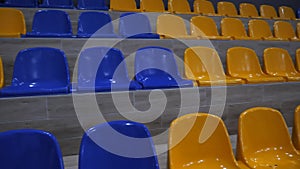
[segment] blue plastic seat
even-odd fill
[[[73,0],[43,0],[43,3],[39,5],[39,7],[46,8],[66,8],[69,9],[67,8],[71,9],[74,8]]]
[[[136,52],[135,61],[135,69],[136,75],[135,77],[138,82],[141,83],[144,89],[168,88],[185,87],[193,87],[193,81],[189,80],[185,80],[181,78],[177,68],[177,65],[173,55],[172,51],[166,48],[159,47],[155,47],[149,46],[151,47],[145,47],[140,49]]]
[[[58,10],[40,10],[35,13],[32,26],[32,32],[28,32],[26,35],[28,37],[61,37],[59,38],[68,37],[72,37],[72,28],[69,16],[66,12]]]
[[[151,135],[146,127],[142,124],[134,122],[126,121],[111,121],[113,122],[104,123],[91,128],[85,133],[82,139],[80,148],[79,159],[79,169],[98,169],[100,168],[107,169],[159,169],[158,162]]]
[[[82,12],[79,17],[78,22],[77,37],[82,38],[96,37],[109,38],[117,38],[118,36],[114,33],[114,29],[112,24],[111,22],[111,18],[109,14],[101,12]]]
[[[69,71],[67,61],[65,55],[61,50],[53,48],[43,47],[36,48],[31,48],[20,51],[15,59],[13,76],[11,86],[4,87],[0,92],[0,96],[22,96],[39,95],[43,95],[63,93],[69,93],[70,79],[69,75]]]
[[[161,37],[157,34],[152,32],[149,20],[147,16],[143,14],[135,13],[125,13],[120,16],[119,30],[119,34],[127,38],[141,38],[145,39],[146,38],[154,39],[158,39]]]
[[[64,169],[63,159],[62,156],[61,151],[55,137],[51,134],[45,131],[26,129],[21,130],[13,130],[0,133],[0,168],[5,169]]]
[[[36,0],[4,0],[4,3],[0,5],[0,6],[13,7],[24,7],[28,8],[37,7],[38,1]]]
[[[299,20],[300,16],[300,7],[297,11],[297,17]]]
[[[108,8],[105,3],[106,3],[105,0],[78,0],[77,3],[78,3],[77,6],[78,9],[91,10],[108,10]]]
[[[100,92],[105,91],[128,90],[133,90],[142,88],[136,81],[131,81],[129,80],[125,61],[123,55],[120,50],[114,48],[102,47],[94,47],[92,48],[88,48],[82,51],[78,63],[78,85],[77,83],[78,92],[95,92],[93,91]]]

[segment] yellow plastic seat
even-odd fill
[[[191,14],[194,12],[191,12],[190,6],[187,0],[169,0],[168,3],[168,8],[169,12],[179,14]]]
[[[157,32],[160,36],[162,38],[169,38],[188,39],[197,39],[197,37],[195,36],[188,35],[184,21],[181,17],[175,15],[167,14],[161,14],[163,15],[159,15],[157,19]]]
[[[272,76],[276,76],[285,77],[287,81],[300,81],[300,73],[296,71],[293,61],[287,50],[280,48],[271,47],[264,50],[264,57],[263,55],[265,69],[266,73],[272,75]]]
[[[140,7],[142,12],[165,12],[164,5],[162,0],[140,0]]]
[[[300,105],[296,107],[294,114],[294,120],[292,134],[292,141],[295,148],[299,151],[300,149]]]
[[[269,25],[266,21],[262,20],[259,20],[253,19],[249,21],[248,26],[249,36],[253,38],[260,38],[264,40],[281,40],[279,39],[274,37],[272,33]]]
[[[113,11],[117,11],[134,12],[140,12],[140,9],[137,9],[135,0],[110,0],[110,10]]]
[[[240,115],[238,127],[237,155],[237,159],[246,163],[249,167],[257,169],[300,169],[300,156],[292,144],[287,127],[281,113],[277,110],[271,108],[261,107],[255,107],[257,108],[252,108],[245,111]]]
[[[297,28],[297,33],[299,40],[300,38],[300,23],[297,23],[296,28],[297,26],[296,30]]]
[[[240,15],[244,17],[259,18],[259,15],[257,10],[255,6],[255,5],[248,3],[240,3],[239,7],[240,13]]]
[[[295,20],[296,18],[294,10],[290,7],[284,6],[280,6],[278,10],[279,10],[279,17],[285,19],[290,19]]]
[[[293,26],[288,22],[282,21],[276,21],[274,24],[274,34],[276,38],[283,40],[288,40],[299,41],[299,40],[296,36]]]
[[[213,49],[212,48],[197,46],[199,47],[193,47],[186,49],[184,54],[185,72],[187,78],[198,82],[198,86],[226,85],[243,84],[244,82],[242,79],[230,77],[225,75],[223,67],[220,59],[217,52]]]
[[[265,18],[270,18],[277,19],[278,17],[277,13],[274,7],[269,5],[260,5],[260,15]]]
[[[221,28],[222,36],[232,37],[233,39],[240,40],[258,40],[261,38],[256,38],[248,37],[243,23],[242,22],[242,21],[236,18],[223,18],[221,22]]]
[[[212,3],[212,2],[205,0],[194,0],[194,5],[193,3],[194,9],[194,13],[205,15],[214,16],[219,16],[219,15],[215,13],[215,9]]]
[[[235,16],[235,17],[239,16],[237,12],[237,10],[234,4],[230,2],[221,1],[217,3],[217,6],[218,14],[225,16]]]
[[[201,38],[214,39],[230,40],[232,38],[229,36],[221,36],[219,35],[217,27],[213,19],[209,17],[201,16],[195,16],[191,18],[191,26],[190,24],[191,31],[191,35],[196,36]]]
[[[230,76],[243,79],[247,81],[245,82],[249,84],[266,83],[279,82],[283,82],[286,80],[282,77],[275,77],[265,74],[262,70],[257,56],[255,52],[251,49],[243,47],[234,47],[227,50],[227,71]]]
[[[5,83],[4,76],[4,71],[2,59],[0,56],[0,88],[3,88]]]
[[[296,67],[298,72],[300,72],[300,48],[296,50],[296,60],[295,58],[296,62]]]
[[[0,8],[0,19],[1,23],[0,30],[0,37],[15,38],[17,38],[21,37],[22,34],[26,34],[26,27],[23,13],[19,10],[10,8]]]
[[[224,168],[231,169],[240,169],[239,165],[235,159],[232,150],[230,141],[229,136],[223,121],[217,116],[205,113],[195,113],[191,114],[185,115],[174,120],[171,124],[169,132],[169,165],[170,169],[185,169],[183,168],[196,169],[200,168],[219,169]],[[244,168],[247,169],[246,165]]]

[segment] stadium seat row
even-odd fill
[[[168,10],[166,11],[163,0],[140,0],[140,9],[138,9],[136,4],[136,0],[124,0],[120,1],[116,0],[110,0],[110,6],[110,10],[117,11],[138,12],[169,12],[173,13],[196,14],[212,15],[229,16],[254,17],[260,17],[256,8],[253,4],[249,3],[243,3],[239,4],[240,15],[239,16],[236,8],[234,4],[230,2],[222,1],[218,2],[217,7],[218,13],[216,14],[213,4],[209,1],[205,0],[194,0],[193,7],[193,13],[187,0],[168,0]],[[38,4],[38,0],[6,0],[0,6],[15,7],[30,7],[53,8],[74,8],[73,0],[43,0],[41,4]],[[77,9],[102,10],[108,10],[109,8],[106,4],[104,0],[77,0]],[[269,5],[260,5],[260,11],[261,17],[278,19],[277,13],[274,7]],[[281,19],[296,19],[295,12],[291,7],[285,6],[280,6],[278,10],[280,20]]]
[[[298,106],[295,111],[293,132],[291,141],[287,127],[283,117],[279,111],[271,108],[263,107],[257,107],[251,108],[240,114],[238,126],[237,154],[235,159],[227,130],[225,125],[221,118],[212,114],[202,113],[187,114],[176,119],[170,124],[168,145],[169,151],[169,165],[170,169],[180,168],[187,165],[194,168],[233,168],[239,169],[257,168],[260,166],[267,166],[264,168],[283,168],[296,169],[300,167],[299,143],[300,129],[300,106]],[[111,121],[93,127],[86,131],[82,138],[79,154],[79,169],[95,169],[100,167],[116,169],[119,168],[138,169],[142,168],[149,169],[159,169],[159,165],[156,153],[150,132],[145,125],[136,122],[128,121]],[[21,130],[13,130],[0,133],[0,163],[2,168],[11,168],[18,169],[22,168],[39,169],[64,169],[64,163],[59,145],[55,137],[50,133],[44,131],[31,129],[25,129]]]
[[[188,80],[182,78],[178,71],[176,62],[172,51],[166,48],[149,46],[137,50],[135,56],[135,73],[134,80],[130,80],[127,71],[125,60],[121,51],[115,48],[99,47],[85,48],[80,54],[78,62],[77,82],[71,85],[69,71],[67,61],[63,51],[53,48],[42,47],[25,49],[19,52],[14,63],[14,69],[12,81],[10,86],[5,87],[0,90],[0,95],[3,97],[13,96],[42,95],[75,92],[97,92],[129,90],[169,88],[220,85],[248,84],[267,83],[291,81],[300,81],[300,48],[297,52],[296,60],[298,72],[296,69],[291,58],[287,50],[279,48],[267,48],[264,52],[264,69],[266,73],[263,72],[256,54],[254,50],[243,47],[235,47],[228,49],[227,56],[227,76],[225,73],[218,54],[214,49],[205,47],[193,47],[186,49],[184,57],[185,69],[185,74]],[[3,86],[4,81],[2,76],[1,81]],[[3,76],[3,68],[1,72]]]
[[[213,19],[208,17],[200,16],[191,17],[191,35],[188,35],[184,21],[181,17],[175,15],[165,14],[159,15],[157,21],[157,34],[152,32],[149,20],[147,16],[139,13],[125,13],[120,16],[119,23],[119,35],[115,35],[111,18],[107,13],[97,12],[84,12],[80,14],[78,21],[77,35],[74,37],[85,38],[93,37],[110,38],[150,38],[154,39],[163,38],[204,39],[202,38],[230,40],[230,39],[247,40],[299,40],[295,33],[293,26],[289,22],[281,21],[276,21],[274,24],[274,37],[267,22],[263,20],[258,20],[254,19],[249,21],[248,27],[249,33],[249,37],[247,34],[242,21],[236,18],[223,18],[221,22],[221,37]],[[26,32],[26,28],[23,14],[19,10],[6,8],[0,9],[0,19],[3,25],[0,29],[0,37],[73,37],[72,28],[70,21],[69,16],[66,12],[58,10],[41,10],[36,13],[33,20],[32,32]],[[300,34],[300,23],[297,26],[298,37]],[[55,27],[51,25],[56,25]]]

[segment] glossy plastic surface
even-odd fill
[[[195,39],[198,37],[188,35],[184,21],[181,17],[175,15],[167,14],[162,14],[158,16],[157,21],[157,32],[160,36],[162,38],[170,38],[189,39]]]
[[[165,8],[162,0],[140,0],[140,7],[142,12],[164,12],[165,10]]]
[[[299,20],[300,16],[300,7],[297,11],[297,17]]]
[[[46,8],[67,8],[71,9],[74,8],[73,1],[74,0],[43,0],[43,3],[39,5],[39,7]]]
[[[292,137],[292,141],[295,148],[299,151],[300,149],[300,105],[296,107],[294,114],[294,120],[293,124]]]
[[[19,10],[10,8],[0,8],[0,18],[1,22],[0,31],[0,37],[7,37],[11,38],[16,37],[16,38],[21,37],[21,34],[26,34],[26,27],[23,13]]]
[[[232,37],[233,39],[242,40],[255,40],[254,38],[248,37],[243,23],[240,19],[234,18],[223,18],[221,21],[221,28],[222,36]]]
[[[105,0],[77,0],[77,4],[78,2],[77,7],[78,9],[91,10],[108,10],[108,8],[105,3]]]
[[[62,154],[57,141],[53,135],[49,133],[44,131],[28,129],[22,130],[13,130],[0,133],[0,160],[1,168],[6,169],[64,169]]]
[[[39,47],[35,48],[30,48],[20,51],[15,59],[13,77],[12,81],[11,86],[4,87],[0,92],[1,96],[15,96],[38,95],[42,95],[64,93],[68,93],[70,84],[68,64],[64,52],[58,49],[45,47]]]
[[[236,8],[234,4],[230,2],[221,1],[217,3],[217,6],[218,14],[226,16],[238,16],[238,13]]]
[[[212,3],[212,2],[205,0],[195,0],[194,3],[194,13],[202,14],[207,15],[213,15],[211,16],[217,15],[215,11],[215,9]]]
[[[65,11],[55,10],[40,10],[35,13],[32,25],[32,32],[27,33],[26,36],[29,37],[72,37],[72,28],[69,16]]]
[[[264,168],[287,169],[300,169],[300,155],[296,151],[292,144],[288,130],[284,120],[280,112],[276,110],[271,108],[261,107],[255,107],[257,108],[252,108],[245,111],[240,115],[238,127],[237,155],[237,159],[242,161],[252,168]]]
[[[269,5],[260,5],[260,15],[265,18],[278,18],[277,12],[276,11],[274,7]]]
[[[299,74],[296,70],[293,62],[292,59],[287,50],[280,48],[271,47],[264,50],[264,57],[263,55],[265,69],[266,73],[274,76],[278,76],[285,77],[287,81],[300,81],[300,72]]]
[[[140,48],[136,53],[135,60],[135,66],[136,80],[141,83],[144,89],[168,88],[185,87],[193,87],[193,82],[189,80],[185,80],[181,78],[177,68],[177,65],[172,51],[166,48],[149,46],[149,47]]]
[[[133,38],[152,39],[158,39],[161,37],[157,34],[152,32],[149,19],[148,19],[147,15],[145,15],[141,13],[124,13],[120,15],[119,24],[119,34],[124,37],[127,38]]]
[[[168,4],[168,8],[169,12],[173,13],[182,14],[190,14],[192,13],[188,2],[187,0],[169,0]]]
[[[296,62],[296,68],[299,73],[300,71],[300,48],[296,50],[296,60],[295,58]]]
[[[297,39],[294,28],[293,27],[289,22],[281,21],[277,21],[275,22],[274,23],[274,33],[275,37],[280,39],[283,40],[296,40],[296,41],[300,39]]]
[[[233,154],[228,134],[225,126],[222,120],[217,116],[204,113],[195,113],[182,116],[178,118],[171,123],[169,134],[169,163],[170,169],[197,168],[222,169],[226,168],[231,169],[239,169],[238,163],[236,161]]]
[[[294,19],[292,20],[296,19],[295,13],[293,9],[291,7],[285,6],[280,6],[278,10],[279,12],[279,17],[281,18],[290,19]]]
[[[185,50],[184,58],[185,68],[185,73],[187,78],[198,82],[198,86],[216,85],[237,84],[242,84],[243,80],[242,79],[230,77],[225,75],[222,64],[217,52],[214,49],[206,47],[202,47],[198,46],[200,47],[192,47]]]
[[[213,19],[209,17],[201,16],[195,16],[191,18],[191,26],[190,24],[191,31],[191,35],[204,38],[213,39],[219,39],[228,40],[232,37],[220,36],[216,25]]]
[[[255,5],[248,3],[240,3],[239,7],[240,13],[241,16],[248,17],[259,17],[258,11],[257,10],[255,6]]]
[[[110,10],[114,11],[118,11],[133,12],[140,12],[140,9],[137,9],[136,5],[136,1],[134,0],[110,0]]]
[[[8,7],[27,7],[25,8],[37,7],[38,1],[36,0],[4,0],[4,3],[1,5]]]
[[[121,51],[115,48],[101,47],[94,47],[92,48],[88,48],[82,51],[79,58],[78,67],[78,92],[95,92],[93,91],[99,92],[106,91],[129,90],[133,90],[141,88],[141,87],[138,83],[134,81],[130,82],[127,71],[126,65],[123,54],[122,55]]]
[[[96,169],[103,168],[110,169],[108,168],[115,169],[121,168],[124,169],[159,169],[159,166],[153,142],[150,133],[146,127],[142,124],[134,122],[126,121],[113,121],[101,124],[91,128],[85,132],[81,142],[79,158],[79,169]]]
[[[4,71],[2,59],[0,56],[0,88],[3,88],[4,87],[5,79],[4,75]]]
[[[280,40],[276,38],[275,38],[272,33],[269,25],[266,21],[262,20],[253,19],[249,21],[248,25],[249,35],[250,37],[258,39],[259,38],[263,40]]]
[[[300,40],[300,23],[297,23],[296,28],[297,34],[297,36]]]
[[[82,12],[79,17],[78,22],[77,33],[77,37],[83,38],[96,37],[110,38],[114,38],[119,37],[114,33],[114,29],[112,24],[110,15],[106,13],[100,12]]]
[[[242,47],[234,47],[229,49],[228,48],[226,61],[227,63],[227,71],[230,76],[244,79],[249,83],[265,83],[280,82],[284,82],[285,80],[284,78],[280,77],[275,77],[265,74],[262,70],[257,56],[254,50],[248,48]]]

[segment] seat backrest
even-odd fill
[[[300,49],[299,47],[296,51],[296,60],[295,58],[296,62],[296,67],[298,72],[300,72]]]
[[[281,21],[275,21],[273,27],[274,25],[274,33],[275,37],[280,38],[288,39],[291,38],[296,38],[296,35],[293,27],[289,22]]]
[[[164,12],[165,10],[165,8],[162,0],[140,0],[140,5],[141,11],[146,12]]]
[[[218,30],[216,25],[213,19],[209,17],[199,16],[195,16],[191,18],[191,26],[190,24],[191,31],[191,35],[198,36],[219,36]]]
[[[221,22],[221,31],[223,36],[241,37],[247,37],[247,34],[244,25],[242,21],[236,18],[223,18]]]
[[[11,36],[15,36],[20,37],[21,34],[26,34],[26,27],[23,13],[19,10],[10,8],[0,8],[0,18],[1,22],[0,31],[0,37],[3,36],[9,37]],[[17,34],[15,35],[10,35],[12,34]]]
[[[265,70],[268,74],[279,76],[292,76],[296,74],[297,74],[293,61],[287,50],[280,48],[272,47],[264,50],[264,57],[263,55]]]
[[[217,6],[218,14],[223,15],[227,15],[234,16],[238,15],[237,10],[234,4],[230,2],[221,1],[217,3]]]
[[[152,32],[149,19],[148,19],[147,15],[146,15],[139,13],[122,13],[119,20],[119,34],[125,37],[131,36],[139,34],[148,33],[152,33]]]
[[[239,47],[234,47],[229,49],[228,48],[226,61],[227,63],[227,70],[229,74],[230,75],[234,77],[247,77],[250,75],[254,76],[263,74],[258,58],[254,50],[250,49],[251,48]]]
[[[255,6],[255,5],[248,3],[240,3],[239,7],[240,13],[241,16],[250,17],[258,17],[259,15],[257,10]]]
[[[136,5],[136,1],[134,0],[121,0],[123,1],[117,0],[110,0],[110,9],[114,11],[114,10],[116,11],[120,10],[123,11],[130,10],[128,11],[133,10],[137,9]]]
[[[64,169],[63,158],[58,143],[53,135],[47,132],[38,130],[32,130],[26,129],[28,130],[13,130],[0,133],[0,158],[1,168],[19,168],[42,169],[40,168],[47,169]]]
[[[162,14],[158,16],[157,21],[157,33],[161,35],[164,35],[176,38],[176,37],[180,36],[184,36],[188,35],[184,21],[181,17],[175,15],[167,14]]]
[[[78,22],[77,34],[80,35],[82,35],[86,34],[91,35],[95,33],[96,35],[101,34],[114,34],[113,26],[111,22],[111,18],[109,14],[101,12],[82,12],[79,17]]]
[[[141,169],[139,168],[152,169],[159,169],[157,158],[152,139],[150,133],[146,127],[142,124],[134,122],[128,121],[112,121],[110,122],[101,124],[91,128],[85,132],[82,139],[80,148],[79,159],[79,169],[89,169],[108,168]]]
[[[2,59],[0,56],[0,88],[2,88],[5,84],[4,70],[3,65]]]
[[[248,164],[255,163],[253,159],[255,159],[256,155],[262,157],[258,154],[259,152],[263,153],[267,151],[260,151],[263,150],[268,150],[270,153],[273,152],[279,151],[287,153],[293,153],[297,154],[292,144],[286,124],[283,117],[279,111],[271,108],[263,107],[257,107],[246,110],[240,116],[238,126],[238,131],[237,154],[237,158],[248,162]]]
[[[77,7],[80,9],[94,9],[107,10],[108,8],[105,3],[105,0],[77,0]]]
[[[263,17],[269,18],[278,17],[277,14],[277,13],[274,7],[269,5],[260,5],[260,15]]]
[[[300,39],[300,23],[297,23],[296,28],[298,38]]]
[[[195,13],[206,14],[215,14],[215,9],[212,3],[212,2],[205,0],[195,0],[194,3],[194,11]]]
[[[176,62],[172,51],[166,48],[153,46],[148,46],[150,47],[146,47],[138,49],[135,56],[135,70],[136,78],[137,80],[141,80],[147,77],[152,76],[167,74],[175,78],[180,76],[179,75],[179,74]]]
[[[206,47],[199,46],[197,47],[191,47],[185,50],[184,56],[185,70],[186,77],[190,79],[194,79],[198,77],[208,77],[212,80],[216,77],[224,77],[225,79],[225,75],[222,64],[217,52],[214,49]]]
[[[4,4],[5,6],[20,7],[37,7],[38,1],[36,0],[4,0]]]
[[[191,12],[190,6],[187,0],[169,0],[168,4],[168,8],[170,12],[174,12],[174,13],[178,12],[178,13],[182,12],[183,13],[187,13]]]
[[[291,7],[285,6],[280,6],[278,9],[279,13],[279,17],[282,18],[292,19],[296,19],[295,13],[293,9]]]
[[[182,116],[174,120],[171,124],[169,131],[169,163],[170,169],[174,169],[179,168],[188,164],[190,168],[191,167],[200,168],[206,168],[208,165],[212,168],[220,168],[221,164],[222,168],[238,168],[232,150],[231,145],[227,131],[223,121],[217,116],[205,113],[195,113]]]
[[[41,34],[47,33],[66,34],[72,34],[72,27],[70,21],[69,15],[64,11],[58,10],[40,10],[35,13],[32,26],[32,33]]]
[[[31,48],[25,49],[19,52],[15,59],[13,76],[12,83],[13,86],[17,86],[23,84],[23,83],[27,84],[31,84],[48,83],[67,86],[70,82],[69,70],[67,60],[64,52],[58,49],[46,47],[37,47],[35,48]]]
[[[59,6],[64,7],[64,6],[69,7],[73,7],[73,0],[43,0],[43,3],[42,3],[44,6],[55,7]]]
[[[298,150],[300,150],[300,133],[299,135],[300,131],[300,105],[298,105],[295,110],[294,115],[294,119],[292,133],[292,140],[294,147]]]
[[[248,24],[249,36],[255,38],[272,38],[273,36],[273,34],[272,33],[269,25],[266,21],[262,20],[261,20],[254,19],[250,20]]]
[[[94,47],[88,48],[83,50],[80,54],[78,65],[78,86],[84,86],[89,85],[91,86],[106,82],[111,82],[114,80],[122,81],[127,80],[128,82],[128,75],[126,65],[123,54],[119,49],[106,47]]]

